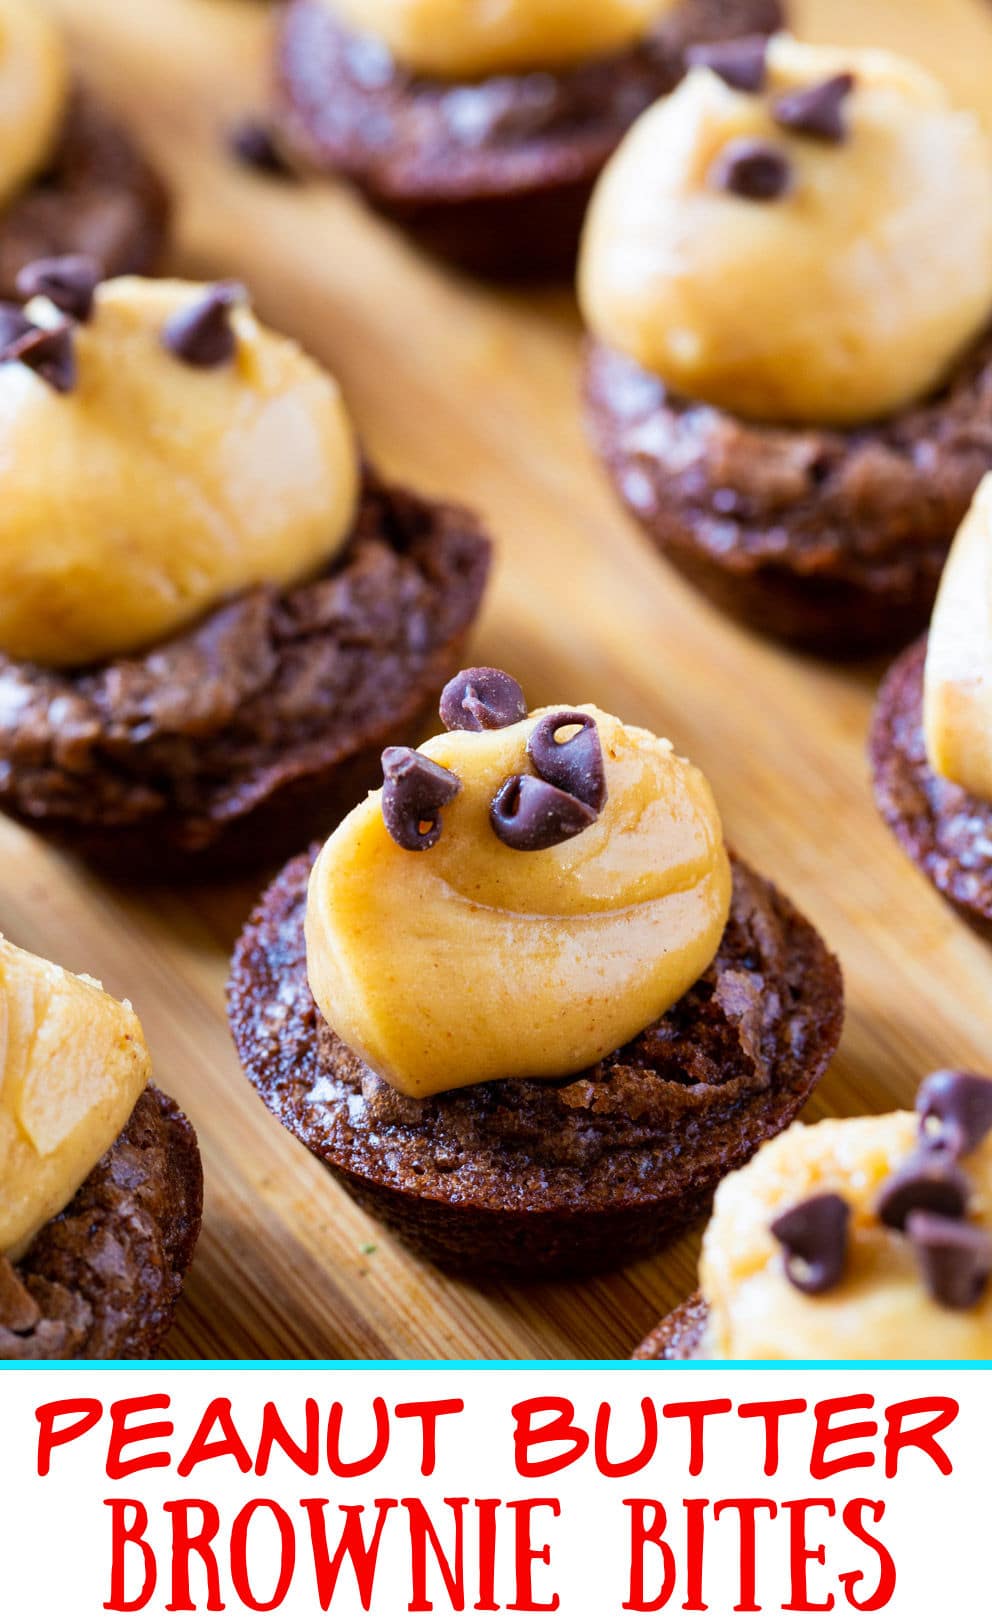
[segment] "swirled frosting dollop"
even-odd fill
[[[680,394],[750,418],[796,423],[853,424],[887,416],[933,392],[992,317],[992,146],[973,114],[953,109],[944,90],[920,68],[884,52],[814,48],[777,35],[745,89],[708,66],[696,65],[674,94],[643,114],[608,165],[590,208],[581,257],[580,293],[587,324],[599,339],[621,350]]]
[[[377,1074],[400,1091],[419,1097],[501,1077],[560,1077],[585,1069],[633,1037],[674,1004],[714,958],[729,913],[731,877],[719,816],[706,778],[663,741],[588,704],[574,710],[536,710],[524,719],[484,719],[481,729],[456,729],[425,742],[419,751],[386,751],[387,784],[352,812],[326,842],[311,873],[306,919],[308,969],[315,1001],[329,1024]],[[580,735],[578,770],[556,768],[554,738]],[[417,772],[423,793],[407,822],[397,813]],[[437,816],[425,808],[433,792]]]
[[[657,20],[672,9],[677,0],[499,0],[498,5],[489,0],[323,0],[331,12],[355,31],[378,38],[398,61],[412,70],[443,78],[474,78],[496,73],[563,66],[617,50],[645,36]]]
[[[929,633],[924,686],[924,727],[928,758],[933,770],[984,801],[992,803],[992,475],[986,475],[954,541],[943,574]]]
[[[257,584],[287,585],[319,570],[345,542],[354,514],[360,473],[353,431],[336,382],[291,341],[262,327],[242,294],[180,282],[125,277],[98,285],[90,317],[62,332],[70,359],[58,388],[30,361],[0,356],[0,458],[4,496],[0,509],[0,652],[51,667],[80,666],[122,655],[168,637],[232,594]],[[33,299],[26,314],[57,329],[60,315],[45,299]]]
[[[139,1021],[129,1004],[115,1001],[95,980],[79,977],[0,938],[0,1255],[19,1256],[36,1232],[70,1202],[80,1186],[123,1129],[151,1074],[151,1062]]]
[[[985,1282],[968,1308],[941,1303],[928,1288],[919,1246],[903,1228],[881,1218],[886,1188],[919,1159],[919,1120],[906,1111],[875,1118],[828,1120],[812,1126],[796,1125],[761,1148],[750,1165],[726,1178],[717,1191],[714,1213],[704,1239],[699,1281],[710,1312],[703,1353],[720,1359],[854,1359],[863,1357],[986,1358],[992,1355],[992,1288]],[[846,1249],[838,1279],[822,1292],[807,1292],[790,1280],[785,1252],[773,1229],[776,1220],[811,1199],[841,1197],[849,1210]],[[992,1235],[992,1136],[988,1135],[961,1160],[961,1172],[970,1184],[966,1223],[937,1218],[949,1254],[955,1240],[987,1242]]]
[[[68,87],[68,67],[63,42],[56,23],[37,0],[0,0],[0,207],[16,194],[45,164],[54,143],[64,111]]]

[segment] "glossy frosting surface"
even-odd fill
[[[786,422],[847,425],[884,417],[927,396],[988,323],[992,309],[992,146],[974,115],[953,108],[941,86],[915,65],[888,53],[812,47],[778,35],[768,49],[766,86],[757,94],[734,89],[708,68],[693,69],[673,95],[648,110],[631,130],[602,177],[587,221],[580,268],[580,293],[587,324],[600,339],[623,351],[678,392],[745,417]],[[847,137],[833,142],[783,127],[772,114],[779,99],[848,71],[855,81],[841,108]],[[728,191],[720,180],[722,166],[741,142],[759,142],[786,162],[789,182],[781,196],[758,200]]]
[[[373,793],[331,834],[312,872],[307,915],[308,969],[315,1000],[329,1023],[378,1075],[409,1095],[421,1096],[505,1076],[565,1076],[594,1063],[632,1037],[679,999],[714,957],[730,908],[730,867],[711,790],[701,773],[660,740],[590,706],[582,707],[597,720],[606,766],[608,800],[592,827],[556,847],[524,854],[499,842],[489,822],[490,803],[507,777],[528,772],[527,741],[543,711],[502,730],[445,733],[423,744],[422,752],[459,776],[462,790],[442,812],[442,836],[426,853],[402,850],[386,832],[379,793]]]
[[[290,584],[317,571],[347,539],[358,495],[358,459],[352,428],[337,384],[293,342],[265,329],[243,302],[231,312],[237,351],[228,363],[206,368],[183,362],[161,342],[165,321],[202,298],[205,289],[190,283],[128,277],[100,285],[92,318],[72,331],[78,379],[68,392],[58,392],[24,363],[0,364],[0,652],[54,668],[84,665],[133,651],[168,637],[232,594],[258,583]],[[50,322],[56,312],[38,299],[28,312]]]

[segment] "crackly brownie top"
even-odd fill
[[[202,1173],[194,1130],[178,1108],[151,1085],[141,1093],[128,1121],[63,1212],[44,1226],[25,1255],[17,1263],[0,1255],[0,1361],[25,1359],[147,1357],[156,1354],[172,1320],[174,1308],[197,1241],[202,1210]]]
[[[374,172],[377,184],[402,193],[413,187],[446,190],[447,184],[510,184],[550,165],[563,177],[594,174],[635,118],[661,95],[669,93],[685,73],[689,49],[700,42],[772,32],[783,20],[779,0],[682,0],[633,45],[577,62],[476,78],[446,79],[405,68],[373,34],[344,25],[321,0],[290,0],[281,29],[279,55],[285,117],[304,150],[355,173]]]
[[[710,1313],[700,1354],[747,1359],[897,1357],[988,1358],[992,1344],[992,1080],[947,1069],[929,1076],[920,1089],[915,1112],[796,1126],[761,1149],[751,1164],[722,1182],[704,1243],[699,1280]]]
[[[261,901],[236,948],[230,990],[232,1027],[244,1067],[272,1111],[327,1163],[382,1185],[438,1200],[537,1210],[574,1202],[604,1208],[665,1196],[691,1204],[722,1175],[793,1118],[834,1052],[843,1018],[840,970],[808,923],[764,880],[736,861],[730,918],[712,962],[674,1006],[598,1064],[558,1081],[531,1077],[497,1080],[415,1100],[379,1079],[321,1017],[308,985],[303,921],[314,850],[289,864]]]
[[[808,47],[781,35],[704,49],[678,90],[641,116],[608,166],[593,201],[583,248],[580,287],[585,316],[594,334],[685,395],[747,418],[771,422],[849,425],[885,418],[932,394],[988,322],[992,306],[992,176],[988,141],[976,117],[953,108],[943,88],[923,70],[889,53]]]
[[[328,1023],[381,1079],[408,1096],[421,1097],[508,1076],[568,1076],[597,1062],[675,1004],[712,960],[727,920],[731,870],[712,793],[702,774],[663,741],[592,706],[543,708],[529,714],[519,684],[499,669],[469,669],[454,677],[441,698],[441,717],[447,729],[418,748],[387,748],[383,755],[384,785],[351,813],[330,836],[313,868],[307,917],[309,977],[316,1001]]]
[[[79,977],[0,938],[0,1255],[22,1255],[37,1232],[68,1204],[127,1121],[148,1080],[152,1066],[140,1024],[129,1004],[116,1001],[94,980]]]
[[[337,384],[293,343],[263,328],[250,310],[244,289],[232,282],[211,286],[125,277],[103,282],[96,261],[72,256],[29,264],[17,279],[24,305],[0,304],[0,455],[4,468],[4,499],[0,522],[0,653],[52,669],[90,666],[162,642],[226,599],[253,586],[285,587],[317,574],[343,546],[352,528],[360,485],[355,438]]]
[[[0,657],[0,800],[28,816],[63,817],[82,824],[132,824],[167,813],[211,824],[246,813],[283,776],[348,757],[414,717],[451,667],[452,653],[476,614],[487,574],[489,547],[476,519],[458,507],[431,502],[368,477],[347,546],[319,576],[283,591],[259,585],[216,608],[198,623],[151,650],[83,671],[54,671]]]

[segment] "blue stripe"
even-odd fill
[[[651,1367],[668,1372],[784,1370],[853,1372],[858,1371],[991,1371],[991,1360],[893,1360],[691,1361],[659,1363],[624,1360],[366,1360],[176,1360],[39,1361],[16,1360],[0,1363],[0,1373],[7,1370],[109,1370],[133,1372],[144,1369],[159,1371],[289,1371],[298,1370],[340,1372],[366,1370],[380,1372],[400,1371],[469,1372],[644,1371]]]

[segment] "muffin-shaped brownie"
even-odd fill
[[[984,931],[992,926],[992,477],[985,478],[955,540],[942,579],[930,631],[899,658],[882,686],[872,727],[870,750],[877,806],[904,849],[941,893]]]
[[[992,1356],[992,1081],[953,1071],[939,1071],[923,1083],[916,1112],[794,1126],[720,1186],[704,1240],[700,1271],[701,1293],[666,1318],[636,1353],[636,1359],[986,1359]]]
[[[17,273],[24,265],[44,257],[83,253],[98,257],[110,274],[154,270],[165,243],[170,208],[164,186],[129,138],[96,104],[91,95],[72,84],[63,40],[55,23],[35,0],[0,0],[0,298],[14,298]]]
[[[123,870],[156,876],[277,858],[334,821],[375,778],[381,746],[399,730],[416,726],[457,664],[484,587],[490,549],[474,519],[460,509],[421,500],[363,473],[350,421],[336,383],[294,344],[260,325],[240,288],[122,278],[97,285],[73,260],[73,275],[28,270],[24,279],[45,290],[22,309],[0,306],[0,455],[5,469],[0,523],[0,809],[90,857]]]
[[[537,1276],[613,1268],[657,1249],[707,1207],[718,1179],[794,1118],[838,1044],[842,1015],[841,972],[813,928],[768,882],[728,857],[713,796],[702,774],[664,742],[589,705],[527,713],[520,688],[501,671],[473,670],[454,678],[441,701],[446,734],[383,754],[384,786],[353,811],[326,843],[291,863],[261,900],[236,949],[229,995],[232,1026],[244,1069],[270,1108],[365,1207],[421,1252],[449,1269]]]
[[[776,36],[745,86],[713,67],[695,67],[675,94],[643,115],[609,165],[591,206],[580,266],[580,297],[591,334],[584,389],[591,435],[625,504],[668,558],[720,606],[754,628],[828,655],[848,655],[907,640],[926,622],[948,546],[992,457],[992,149],[975,116],[952,108],[944,91],[921,70],[886,53],[827,51]]]
[[[202,1172],[194,1132],[180,1109],[150,1084],[151,1064],[139,1021],[128,1003],[118,1003],[93,979],[77,977],[0,939],[0,1360],[150,1357],[167,1334],[199,1233],[202,1205]]]
[[[431,250],[481,274],[519,278],[570,275],[591,190],[604,164],[637,115],[680,80],[691,48],[770,32],[781,24],[780,0],[506,0],[497,7],[480,0],[290,0],[280,28],[277,51],[278,125],[286,149],[310,168],[338,173],[353,180],[372,204],[407,227]]]

